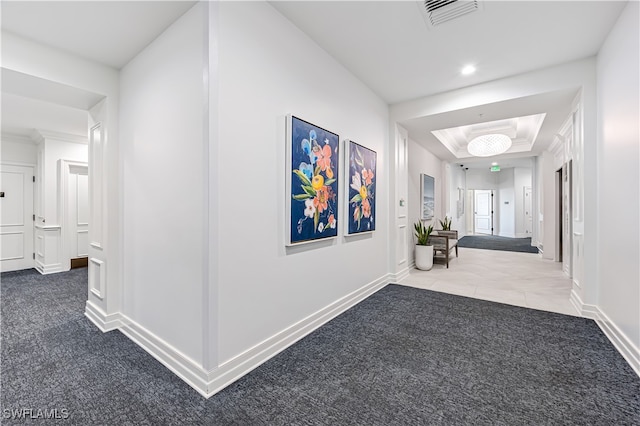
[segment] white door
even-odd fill
[[[532,232],[532,189],[531,187],[524,187],[524,218],[525,232],[527,236],[531,236]]]
[[[475,233],[484,234],[492,234],[492,190],[475,190],[475,210],[474,214],[475,226]]]
[[[88,257],[89,240],[88,236],[89,218],[88,183],[88,168],[85,166],[73,166],[72,164],[69,168],[68,189],[68,220],[69,228],[66,235],[69,240],[69,259]]]
[[[34,250],[33,195],[34,187],[33,180],[34,172],[33,167],[6,165],[0,165],[0,268],[1,272],[33,268],[34,264],[33,256]]]

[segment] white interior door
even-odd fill
[[[524,187],[524,218],[525,232],[528,237],[532,235],[532,187]]]
[[[33,167],[8,165],[0,165],[0,268],[1,272],[33,268],[34,264],[33,255],[34,251],[33,196],[34,186],[33,181],[34,171]]]
[[[474,213],[475,229],[475,233],[484,234],[492,234],[492,213],[491,190],[475,190],[475,209]]]
[[[68,195],[67,200],[69,204],[67,210],[69,215],[67,223],[69,224],[67,232],[67,236],[69,243],[69,259],[88,257],[89,240],[88,236],[89,218],[88,181],[88,166],[69,166],[69,175],[67,183],[67,187]]]

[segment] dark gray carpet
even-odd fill
[[[207,401],[119,332],[100,333],[82,314],[86,297],[86,268],[44,277],[33,271],[3,274],[1,293],[1,416],[17,408],[68,410],[69,418],[60,424],[99,425],[407,425],[556,425],[560,424],[623,425],[640,424],[640,381],[593,321],[395,285],[389,285],[250,373]],[[4,419],[2,424],[22,424],[26,421]],[[49,424],[54,421],[34,420],[25,423]]]
[[[538,253],[538,248],[531,246],[531,238],[513,238],[488,235],[475,235],[471,236],[463,236],[458,242],[458,246],[462,247],[493,250],[508,251],[534,253]]]

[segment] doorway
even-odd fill
[[[63,221],[62,237],[63,257],[63,270],[67,270],[88,265],[89,237],[89,197],[88,166],[86,162],[71,161],[59,159],[60,193],[59,205],[61,210],[60,214]]]
[[[556,256],[555,260],[562,263],[562,269],[567,276],[572,277],[573,272],[572,245],[572,171],[572,161],[569,161],[556,171]]]
[[[474,234],[493,235],[493,216],[494,212],[493,205],[493,199],[494,195],[492,190],[474,190]]]

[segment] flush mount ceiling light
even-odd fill
[[[476,69],[475,66],[471,65],[468,65],[463,68],[462,67],[461,73],[464,75],[470,75],[474,73],[475,73]]]
[[[475,138],[468,144],[467,149],[472,156],[485,157],[501,154],[508,150],[511,147],[512,143],[511,139],[507,136],[503,134],[487,134]]]

